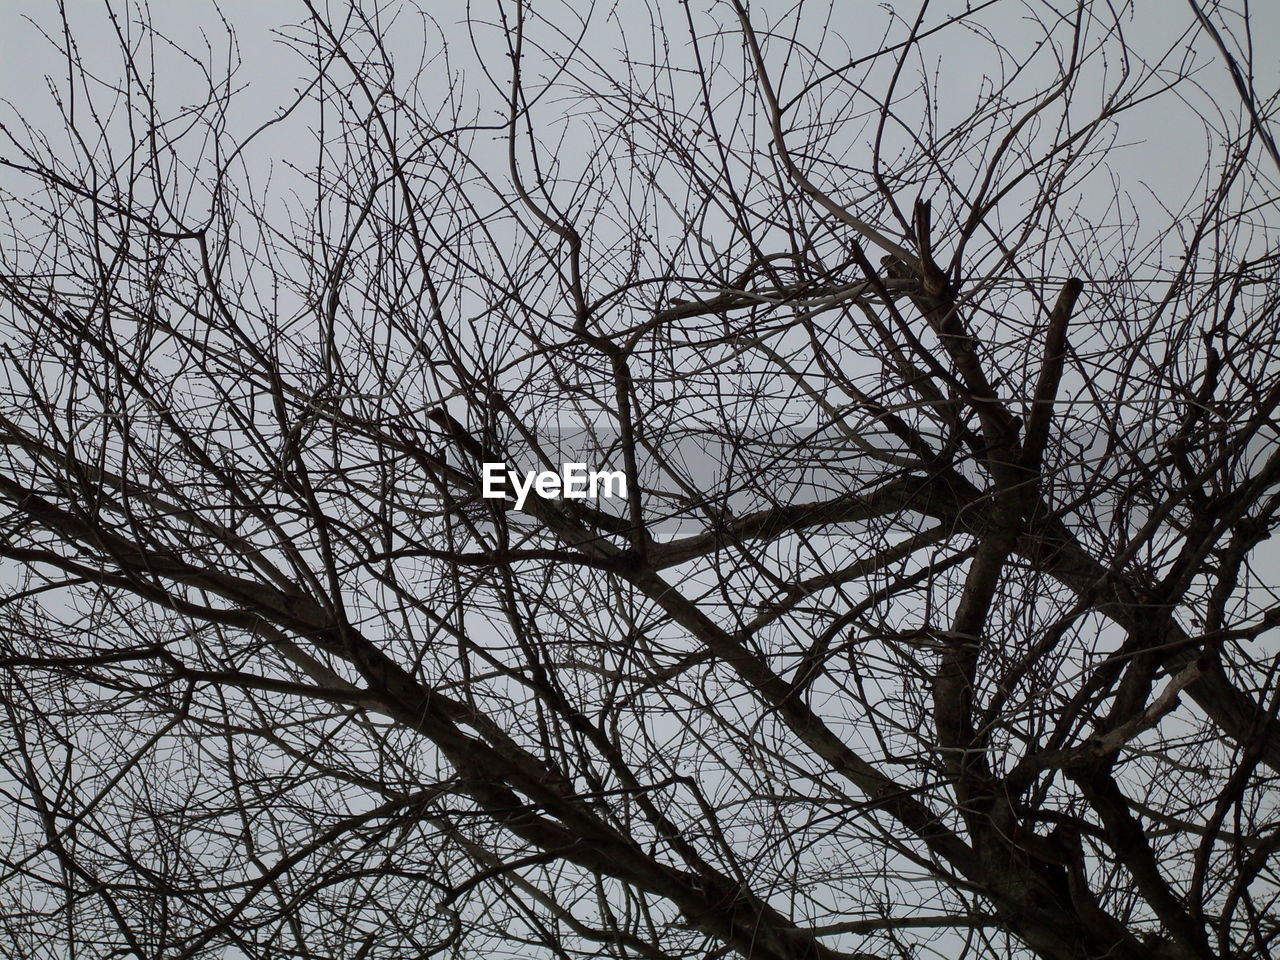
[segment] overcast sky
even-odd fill
[[[1153,239],[1167,233],[1176,245],[1180,203],[1194,199],[1206,167],[1221,158],[1220,145],[1207,136],[1197,117],[1220,110],[1231,127],[1243,124],[1243,108],[1220,55],[1196,26],[1191,8],[1182,0],[1139,0],[1127,23],[1129,49],[1141,60],[1196,64],[1195,83],[1125,115],[1104,166],[1078,188],[1083,219],[1140,218]],[[231,140],[243,140],[279,115],[314,73],[296,49],[305,41],[306,8],[286,0],[232,0],[222,3],[157,1],[147,15],[175,47],[150,51],[157,73],[146,83],[169,115],[204,99],[201,63],[223,63],[230,52],[240,59],[226,122]],[[499,125],[505,116],[509,63],[500,14],[511,10],[491,3],[424,2],[383,5],[387,43],[404,68],[396,78],[397,94],[468,122]],[[581,53],[605,73],[650,56],[685,65],[693,57],[680,3],[597,3],[580,23],[578,5],[535,3],[547,21],[530,25],[528,70],[535,79],[555,74],[554,54],[581,40]],[[55,103],[66,82],[58,4],[48,0],[1,0],[0,119],[21,140],[28,124],[55,156],[67,138]],[[256,136],[242,154],[247,180],[264,189],[269,210],[323,205],[324,198],[300,192],[306,181],[293,171],[315,167],[318,114],[309,108]],[[918,6],[851,1],[833,5],[807,4],[796,38],[836,65],[878,50],[885,37],[900,37]],[[949,30],[927,45],[912,71],[942,78],[934,90],[941,123],[960,121],[994,69],[988,45],[978,35]],[[101,107],[122,68],[115,31],[132,38],[133,4],[69,0],[72,34],[83,61],[103,85]],[[591,130],[591,118],[573,116],[569,101],[548,97],[534,105],[534,120],[560,147],[566,167],[591,162],[579,134]],[[1272,44],[1280,34],[1280,2],[1255,3],[1253,41],[1260,52],[1254,81],[1265,99],[1280,86],[1280,63]],[[974,20],[1013,51],[1033,47],[1038,30],[1022,0],[995,3]],[[708,1],[693,6],[697,24],[715,55],[742,62],[740,36],[728,28],[716,41],[716,22],[732,24],[726,8]],[[500,172],[507,163],[501,129],[476,136],[481,162]],[[751,11],[759,28],[792,23],[793,3],[753,3]],[[798,87],[802,78],[780,61],[777,81],[784,95]],[[0,169],[0,188],[24,194],[30,185],[12,171]],[[966,4],[938,2],[929,7],[934,20],[965,9]],[[844,135],[850,153],[864,149],[866,132],[850,128]],[[678,96],[694,97],[696,80],[691,72],[671,81],[691,85]],[[131,135],[123,112],[118,115],[112,138]],[[1116,185],[1129,206],[1111,210]],[[1028,91],[1044,86],[1042,75],[1025,78]],[[195,189],[190,214],[199,217],[200,189]],[[0,140],[0,156],[12,158],[12,146]],[[1228,30],[1238,23],[1228,13],[1221,21]],[[36,255],[19,251],[13,264]],[[1081,110],[1097,108],[1081,95]],[[418,75],[415,90],[402,86]],[[84,109],[63,99],[68,109]]]
[[[122,0],[75,0],[64,5],[81,53],[106,82],[122,70],[110,12],[121,30],[129,32],[128,19],[146,16],[177,45],[197,58],[224,62],[228,48],[226,24],[232,28],[241,65],[235,76],[239,94],[227,116],[228,130],[239,137],[273,117],[313,71],[282,39],[306,34],[295,26],[308,18],[304,4],[287,0],[178,0],[153,4],[144,12]],[[1183,0],[1138,0],[1131,4],[1125,37],[1132,51],[1151,62],[1184,44],[1200,69],[1195,78],[1203,94],[1185,88],[1179,97],[1163,97],[1123,118],[1123,150],[1114,151],[1107,161],[1141,205],[1155,197],[1181,196],[1194,181],[1206,144],[1193,112],[1215,107],[1232,116],[1244,115],[1226,69],[1210,40],[1194,26],[1194,13]],[[456,102],[458,110],[489,122],[501,117],[509,66],[496,3],[420,1],[382,5],[387,45],[407,68],[427,56],[430,88],[417,91],[424,101]],[[64,42],[55,0],[5,0],[0,5],[0,92],[10,108],[0,123],[29,122],[56,137],[58,125],[47,78],[65,86],[65,68],[54,45]],[[669,44],[676,61],[688,55],[688,36],[680,5],[621,2],[586,4],[547,0],[533,9],[572,36],[581,36],[583,50],[608,68],[626,51],[638,60],[646,47]],[[918,4],[850,0],[830,6],[810,1],[800,6],[799,36],[836,62],[872,53],[887,35],[898,35],[919,10]],[[990,68],[989,49],[970,34],[947,30],[927,47],[916,69],[929,71],[941,63],[944,80],[937,88],[941,114],[964,110]],[[1252,3],[1255,85],[1263,98],[1280,88],[1280,58],[1274,57],[1273,40],[1280,35],[1280,3]],[[192,102],[202,94],[196,66],[175,51],[156,50],[158,100],[171,106]],[[1037,38],[1030,4],[1004,0],[973,19],[1015,50]],[[291,155],[303,160],[308,145],[295,124],[264,133],[249,153],[249,164],[259,169]],[[757,24],[783,23],[793,29],[795,3],[756,1],[750,7]],[[731,22],[726,6],[709,2],[692,6],[700,28],[709,32],[713,21]],[[545,27],[530,26],[531,49],[541,41],[562,52],[569,44]],[[1239,50],[1245,43],[1240,18],[1225,11],[1216,16]],[[970,2],[930,3],[926,24],[962,11]],[[554,103],[539,106],[537,120],[550,124],[557,120]],[[733,37],[721,49],[731,56],[740,56]],[[530,49],[537,73],[549,69]],[[1064,1],[1057,5],[1068,15],[1074,6]]]

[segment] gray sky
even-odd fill
[[[1187,4],[1171,0],[1139,0],[1126,27],[1131,50],[1149,63],[1171,52],[1171,65],[1181,58],[1180,37],[1199,68],[1195,83],[1176,96],[1160,97],[1123,117],[1105,163],[1076,188],[1080,214],[1100,230],[1122,232],[1130,220],[1141,220],[1147,241],[1164,240],[1176,254],[1182,201],[1194,198],[1206,165],[1221,160],[1219,145],[1207,139],[1196,115],[1214,111],[1239,119],[1242,108],[1219,55],[1197,30]],[[499,123],[505,114],[506,46],[493,4],[422,3],[402,5],[386,32],[387,43],[405,67],[392,82],[398,95],[468,122]],[[240,65],[226,126],[237,141],[273,120],[310,76],[308,65],[280,37],[305,38],[292,24],[305,19],[305,9],[292,3],[234,0],[220,9],[235,32]],[[556,63],[537,49],[564,50],[567,36],[581,36],[582,51],[606,75],[621,74],[621,64],[669,46],[672,61],[688,65],[692,56],[678,3],[596,5],[587,24],[576,23],[572,5],[536,4],[549,22],[531,25],[529,71],[533,78],[554,76]],[[57,4],[32,0],[0,1],[0,35],[5,41],[0,66],[0,121],[14,131],[24,123],[46,134],[55,157],[65,136],[49,87],[63,83]],[[307,170],[317,162],[316,126],[332,121],[309,107],[279,125],[263,130],[242,152],[244,181],[262,188],[270,208],[306,214],[324,206],[290,165]],[[227,33],[209,3],[155,3],[149,14],[176,48],[155,48],[155,91],[163,114],[204,99],[199,66],[185,55],[211,45],[217,61],[227,53]],[[913,79],[939,69],[943,80],[935,88],[939,126],[960,121],[996,66],[982,40],[947,31],[945,44],[926,44],[921,58],[911,64]],[[849,1],[829,9],[815,6],[799,37],[826,62],[838,64],[878,50],[882,37],[903,32],[884,5]],[[126,34],[134,6],[78,0],[68,4],[79,49],[87,66],[106,83],[121,70],[111,11]],[[597,118],[577,114],[561,100],[549,96],[535,105],[533,117],[550,142],[559,144],[566,183],[575,183],[575,171],[598,169],[589,149]],[[1264,97],[1280,85],[1280,65],[1268,42],[1280,35],[1280,3],[1257,4],[1254,41],[1262,51],[1255,80]],[[1013,50],[1033,45],[1036,29],[1019,0],[1005,0],[978,19]],[[500,178],[506,165],[501,131],[476,134],[477,166]],[[742,52],[732,32],[712,40],[712,19],[699,19],[711,49],[728,62],[741,62]],[[752,8],[761,28],[775,20],[786,28],[792,4],[756,3]],[[854,123],[833,135],[853,157],[866,149],[867,130]],[[779,86],[785,96],[804,82],[797,65],[777,63]],[[695,102],[698,88],[691,74],[672,78],[672,99]],[[119,112],[105,143],[89,147],[118,150],[131,133]],[[736,117],[731,69],[722,81],[726,115]],[[0,188],[26,192],[21,176],[0,169]],[[196,185],[187,215],[199,218],[203,196]],[[414,90],[404,85],[422,59],[428,64]],[[910,20],[918,8],[896,3],[891,12]],[[936,15],[964,9],[958,2],[933,4]],[[708,7],[727,23],[725,9],[708,3],[694,9],[699,18]],[[1129,207],[1111,208],[1115,182]],[[889,144],[906,141],[910,130],[890,131]],[[1043,78],[1026,76],[1026,90],[1037,89]],[[744,124],[733,135],[749,137],[754,131]],[[101,107],[111,99],[105,88],[97,93]],[[467,9],[476,23],[471,29],[462,19]],[[1081,109],[1097,107],[1082,93]],[[0,142],[0,155],[11,157],[11,147]],[[1101,89],[1104,75],[1087,80]]]

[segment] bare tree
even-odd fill
[[[1268,958],[1277,937],[1278,579],[1267,545],[1280,507],[1280,281],[1269,99],[1251,61],[1256,14],[1222,5],[1033,0],[883,8],[745,3],[582,5],[300,4],[293,25],[242,27],[248,16],[117,3],[28,7],[51,52],[46,111],[32,94],[4,117],[0,672],[3,707],[0,949],[11,958],[744,957],[762,960],[917,957]],[[552,471],[568,460],[624,474],[625,497],[483,497],[482,464]],[[1142,169],[1144,137],[1185,151]]]

